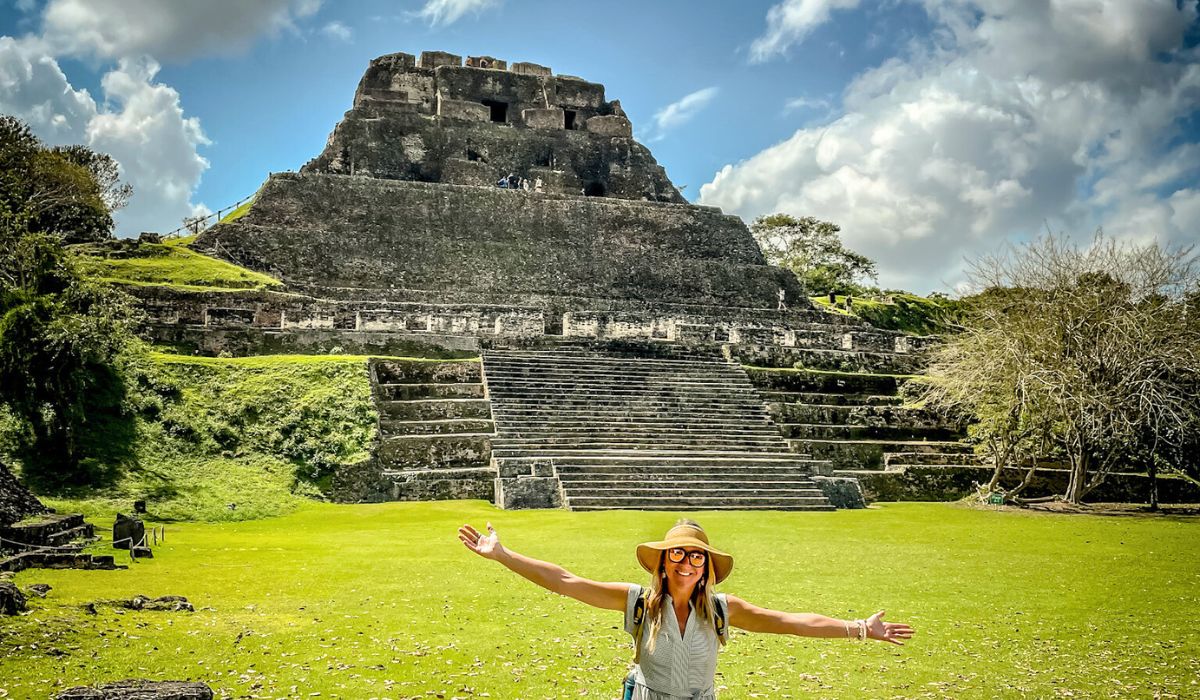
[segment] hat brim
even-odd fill
[[[713,568],[714,584],[720,583],[731,573],[733,566],[733,559],[731,555],[716,549],[698,538],[690,537],[677,537],[666,540],[639,544],[636,550],[638,561],[645,570],[656,575],[662,553],[668,549],[679,547],[686,548],[701,549],[707,552]]]

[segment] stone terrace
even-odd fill
[[[621,508],[666,510],[725,509],[828,510],[833,508],[808,475],[822,465],[790,452],[742,369],[710,354],[681,349],[672,357],[619,356],[567,348],[556,351],[488,351],[482,360],[497,427],[492,457],[498,473],[497,500],[502,507],[566,507],[576,510]]]

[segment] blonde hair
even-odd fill
[[[646,603],[646,618],[649,622],[648,636],[646,647],[647,652],[652,653],[665,616],[663,601],[667,593],[665,562],[666,552],[660,553],[657,571],[651,577]],[[707,583],[716,578],[711,555],[706,560],[705,570],[699,582],[693,590],[690,602],[705,625],[710,627],[714,626],[716,603],[712,586]],[[674,527],[687,526],[703,531],[702,527],[693,520],[684,518],[677,521]],[[719,636],[719,644],[724,645],[726,640]]]

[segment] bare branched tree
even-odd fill
[[[1030,468],[1021,490],[1039,461],[1057,453],[1065,459],[1071,473],[1063,498],[1077,504],[1119,466],[1176,451],[1200,423],[1200,405],[1195,390],[1200,383],[1200,325],[1188,315],[1188,299],[1199,289],[1200,267],[1190,249],[1166,249],[1156,244],[1124,244],[1098,233],[1090,246],[1076,247],[1064,238],[1050,235],[975,262],[970,269],[972,283],[983,292],[972,297],[972,311],[965,331],[940,348],[930,370],[924,397],[928,404],[975,417],[973,433],[992,460],[994,475],[986,490],[995,490],[1003,468],[1026,462]]]

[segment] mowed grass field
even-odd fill
[[[506,545],[529,555],[553,560],[586,577],[644,582],[632,553],[636,542],[659,538],[678,516],[668,513],[501,511],[474,501],[414,504],[308,505],[284,517],[239,523],[172,524],[153,558],[121,571],[28,571],[17,575],[16,584],[50,583],[50,597],[32,600],[30,614],[0,621],[0,696],[42,699],[61,687],[132,677],[205,680],[224,697],[425,698],[613,698],[632,653],[619,616],[549,594],[465,550],[454,538],[457,524],[493,522]],[[762,605],[855,618],[886,608],[889,619],[913,623],[918,635],[908,646],[735,634],[717,666],[723,698],[1200,697],[1200,519],[1176,517],[1110,517],[976,510],[954,505],[905,503],[832,513],[696,513],[717,545],[736,556],[735,570],[722,589]],[[101,604],[90,614],[85,603],[137,595],[186,595],[198,609],[193,613],[119,611]]]

